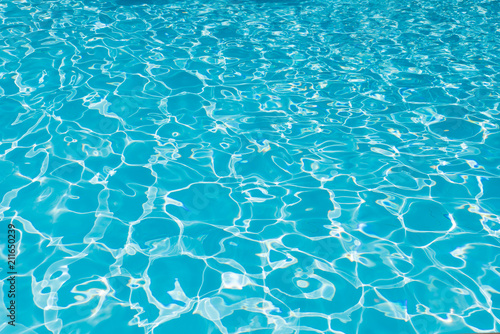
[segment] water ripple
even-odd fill
[[[0,183],[0,218],[15,224],[19,232],[18,301],[18,333],[248,333],[387,333],[447,333],[499,331],[499,293],[500,174],[498,1],[406,3],[380,2],[225,0],[184,2],[171,0],[45,1],[30,0],[0,4]],[[1,331],[13,330],[3,323]]]

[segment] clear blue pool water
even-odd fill
[[[0,322],[1,333],[153,333],[157,334],[240,333],[300,334],[325,333],[464,333],[500,331],[500,1],[337,1],[266,1],[262,0],[160,1],[71,1],[10,0],[0,3],[0,199],[3,314],[7,314],[6,227],[11,222],[19,230],[17,327]]]

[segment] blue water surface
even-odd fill
[[[16,328],[0,321],[0,333],[194,334],[217,333],[299,334],[326,333],[366,334],[463,333],[500,331],[500,1],[417,0],[413,1],[177,0],[7,0],[0,3],[0,198],[2,275],[0,314],[7,314],[7,224],[14,224],[18,231]]]

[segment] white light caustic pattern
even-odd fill
[[[458,333],[499,331],[500,131],[499,127],[500,77],[498,2],[416,1],[409,3],[376,2],[231,0],[199,1],[148,0],[70,1],[25,0],[0,3],[0,219],[15,225],[19,233],[17,327],[0,324],[1,333],[271,333],[275,334],[322,333]],[[0,294],[6,302],[6,280],[2,280]]]

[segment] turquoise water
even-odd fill
[[[266,1],[262,0],[162,1],[70,1],[10,0],[0,3],[0,185],[2,314],[7,314],[7,224],[14,224],[18,232],[16,328],[0,321],[1,333],[188,333],[271,333],[276,334],[349,333],[465,333],[500,331],[500,1]]]

